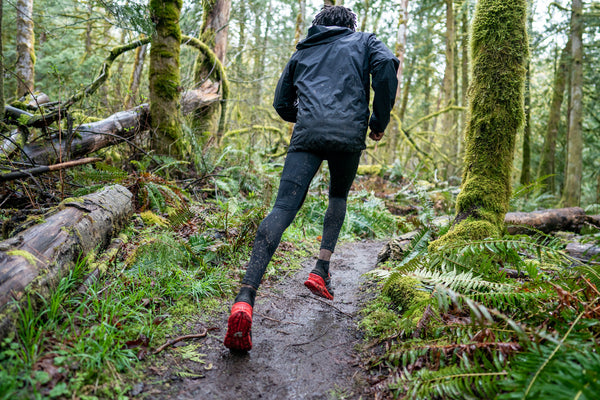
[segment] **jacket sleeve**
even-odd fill
[[[287,64],[278,82],[275,92],[273,106],[282,119],[289,122],[296,122],[297,112],[297,97],[296,90],[293,83],[293,79],[296,62],[292,59]]]
[[[399,65],[399,61],[385,45],[373,35],[369,39],[369,62],[370,72],[372,79],[372,87],[374,91],[373,110],[370,120],[369,126],[373,132],[384,132],[390,120],[390,113],[394,105],[398,83],[397,76],[397,72]]]

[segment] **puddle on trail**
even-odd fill
[[[336,299],[332,302],[318,299],[307,291],[303,283],[315,260],[306,260],[301,271],[269,288],[263,286],[259,292],[253,316],[253,350],[245,355],[231,354],[222,344],[228,315],[223,314],[217,323],[219,330],[211,331],[198,350],[205,358],[205,364],[193,363],[165,365],[161,378],[146,383],[140,397],[159,399],[274,399],[324,399],[333,398],[358,399],[363,394],[360,386],[361,374],[354,348],[361,339],[356,329],[356,313],[360,296],[359,289],[363,274],[374,267],[382,242],[365,241],[340,245],[332,260],[331,270]]]

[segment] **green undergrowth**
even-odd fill
[[[440,234],[431,225],[422,229],[401,256],[387,262],[371,273],[371,283],[376,293],[363,309],[360,325],[365,333],[367,349],[380,348],[369,360],[371,372],[382,374],[378,387],[394,398],[419,399],[595,399],[600,389],[600,343],[598,339],[600,332],[600,268],[597,263],[586,264],[568,257],[562,250],[564,245],[557,240],[543,235],[536,237],[510,236],[448,246],[436,253],[428,252],[427,246],[432,237]]]
[[[168,175],[177,173],[180,163],[165,162],[164,168],[150,172],[147,159],[135,163],[136,173],[128,175],[105,164],[90,166],[72,174],[81,187],[76,195],[82,195],[109,180],[120,182],[134,191],[137,212],[123,232],[127,239],[117,255],[102,263],[100,276],[84,284],[94,260],[80,260],[60,282],[48,301],[33,295],[19,307],[20,317],[13,335],[4,341],[0,348],[0,399],[17,398],[56,398],[105,399],[126,398],[136,382],[143,378],[148,367],[161,362],[162,354],[152,355],[153,351],[170,338],[200,332],[228,309],[244,274],[257,228],[272,204],[276,190],[276,181],[281,165],[254,166],[248,169],[221,166],[221,162],[207,156],[204,162],[204,173],[216,176],[210,190],[175,183]],[[300,268],[302,259],[318,252],[323,217],[327,207],[325,182],[318,176],[297,219],[287,231],[266,272],[265,281],[277,279]],[[384,237],[398,230],[398,221],[371,192],[362,191],[351,194],[348,203],[348,213],[341,236],[343,240]],[[183,358],[175,349],[166,349],[169,356]],[[228,151],[231,158],[238,153]]]

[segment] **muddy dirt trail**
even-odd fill
[[[361,298],[359,288],[363,279],[362,275],[374,267],[382,242],[366,241],[340,245],[332,260],[331,270],[335,293],[335,301],[331,302],[315,297],[304,287],[303,283],[314,264],[314,259],[305,260],[300,271],[282,280],[270,287],[264,286],[259,291],[254,310],[253,325],[253,350],[246,355],[231,354],[221,343],[225,333],[228,315],[224,313],[219,321],[214,321],[219,328],[209,332],[208,337],[199,341],[198,353],[203,357],[204,364],[184,365],[186,371],[204,375],[200,378],[176,377],[167,370],[161,385],[154,386],[147,394],[154,398],[173,399],[349,399],[368,398],[361,387],[362,376],[354,346],[361,341],[357,330],[359,302]]]

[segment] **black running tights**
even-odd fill
[[[267,266],[279,244],[284,231],[291,224],[304,201],[311,181],[318,170],[323,160],[327,160],[330,172],[329,201],[328,207],[324,217],[321,248],[333,252],[345,217],[347,196],[355,176],[359,161],[361,152],[352,153],[332,152],[323,153],[301,152],[290,152],[286,157],[276,201],[272,210],[262,222],[258,229],[249,263],[242,283],[258,289]]]

